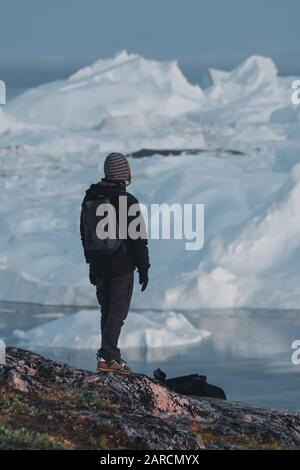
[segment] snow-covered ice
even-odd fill
[[[240,306],[299,308],[298,270],[300,254],[300,189],[300,109],[291,104],[291,77],[278,77],[276,67],[270,58],[255,56],[249,58],[230,72],[210,70],[212,85],[205,89],[189,84],[175,62],[159,62],[123,52],[111,59],[101,60],[79,71],[68,79],[44,85],[24,93],[0,109],[0,196],[0,299],[30,301],[53,304],[96,305],[94,288],[89,285],[78,232],[80,204],[86,187],[101,178],[104,156],[111,151],[131,152],[146,148],[157,149],[158,154],[148,158],[130,159],[133,176],[132,192],[144,203],[205,203],[205,248],[198,252],[184,251],[184,241],[150,241],[152,267],[149,288],[142,294],[137,290],[134,297],[134,307],[161,308],[235,307]],[[200,154],[162,157],[159,149],[201,149]]]
[[[189,84],[175,62],[160,62],[152,60],[147,60],[135,54],[129,54],[124,50],[113,59],[99,60],[91,66],[84,68],[67,79],[44,85],[29,91],[18,97],[14,101],[9,107],[9,111],[19,118],[34,123],[76,128],[80,129],[99,125],[104,117],[110,116],[143,115],[161,115],[174,116],[197,108],[206,99],[200,87]]]

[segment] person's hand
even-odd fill
[[[139,284],[142,285],[141,289],[142,293],[146,288],[148,284],[149,280],[148,276],[148,272],[146,271],[141,271],[143,272],[139,272]]]
[[[91,265],[90,264],[89,271],[89,279],[91,284],[95,286],[96,284],[96,276]]]

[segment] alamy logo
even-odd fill
[[[294,80],[292,84],[292,89],[295,90],[292,94],[291,100],[294,105],[299,105],[300,103],[300,80]]]
[[[0,365],[5,365],[6,363],[6,345],[4,341],[2,340],[0,340]]]
[[[0,105],[6,104],[6,85],[4,81],[0,80]]]
[[[292,354],[291,359],[292,364],[295,365],[300,365],[300,340],[296,340],[292,342],[291,348],[295,350],[294,351]]]
[[[115,207],[110,203],[101,203],[96,210],[96,216],[99,220],[96,226],[96,234],[99,240],[109,239],[113,240],[119,237],[120,240],[129,238],[135,240],[139,238],[144,239],[149,238],[153,240],[163,239],[185,240],[185,250],[201,250],[204,245],[204,204],[181,204],[177,203],[171,204],[151,204],[147,206],[143,204],[134,204],[127,208],[127,196],[119,196],[119,208],[118,221]]]

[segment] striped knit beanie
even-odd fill
[[[131,176],[129,164],[127,158],[123,154],[119,153],[110,153],[106,158],[104,164],[104,172],[106,180],[119,181],[131,181]]]

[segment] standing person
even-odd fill
[[[137,267],[142,292],[146,289],[148,282],[149,257],[148,252],[148,241],[146,236],[142,236],[131,238],[128,233],[128,229],[133,217],[128,215],[128,209],[134,205],[138,205],[138,200],[131,194],[126,191],[126,187],[131,181],[131,172],[127,158],[119,153],[111,153],[106,157],[104,165],[104,177],[100,182],[91,185],[87,191],[82,203],[80,226],[81,237],[86,261],[89,265],[90,271],[89,275],[91,284],[96,285],[96,294],[101,310],[101,347],[97,353],[97,370],[104,372],[117,372],[128,375],[132,372],[121,356],[118,342],[121,330],[129,310],[134,282],[134,271]],[[99,221],[97,209],[102,203],[108,203],[112,205],[116,216],[116,221],[120,220],[120,210],[126,208],[127,214],[126,238],[122,240],[118,239],[102,241],[96,238],[96,226]],[[121,205],[121,196],[125,198],[126,204]],[[118,232],[118,224],[115,231]]]

